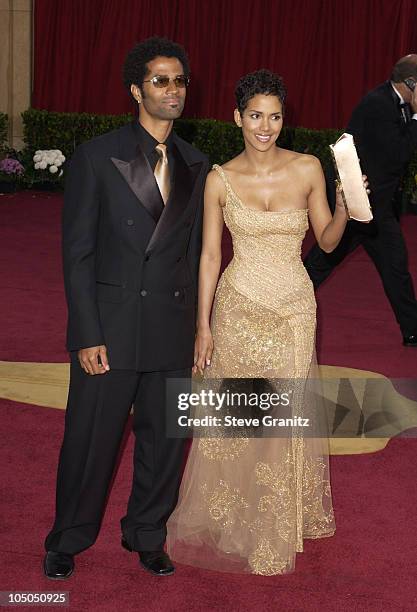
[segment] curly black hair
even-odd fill
[[[123,81],[126,88],[131,93],[130,89],[132,84],[134,84],[141,88],[148,71],[147,64],[158,56],[176,58],[181,62],[185,76],[189,76],[190,71],[188,58],[184,48],[179,44],[168,39],[154,36],[136,44],[129,52],[126,57],[123,68]]]
[[[235,90],[235,96],[238,110],[242,114],[246,108],[250,99],[259,94],[270,95],[278,97],[282,105],[283,113],[284,111],[284,105],[287,93],[282,78],[278,75],[266,69],[261,69],[241,77],[237,83]]]

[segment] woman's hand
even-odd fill
[[[207,328],[199,328],[196,334],[194,356],[194,366],[192,370],[193,375],[199,370],[202,374],[205,367],[210,365],[214,345],[210,328],[206,327]]]
[[[336,207],[337,207],[341,210],[342,210],[347,214],[343,200],[342,193],[342,187],[340,181],[336,181]],[[369,183],[366,175],[362,175],[363,184],[365,188],[368,195],[370,194]]]

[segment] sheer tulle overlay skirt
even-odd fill
[[[282,574],[294,571],[296,552],[303,552],[303,539],[332,536],[335,529],[329,474],[327,425],[325,409],[322,403],[314,351],[316,319],[314,297],[309,287],[278,309],[266,300],[260,301],[245,293],[233,283],[233,276],[226,271],[219,283],[213,308],[212,329],[215,348],[211,365],[198,385],[220,388],[225,379],[268,379],[269,390],[286,381],[291,388],[291,401],[286,413],[294,424],[277,433],[266,427],[255,434],[250,428],[236,433],[221,427],[194,438],[180,489],[178,505],[168,522],[167,550],[175,561],[220,571],[243,572],[266,575]],[[300,426],[308,421],[309,427]]]

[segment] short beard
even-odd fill
[[[157,109],[161,111],[158,114],[158,118],[166,120],[171,120],[176,119],[180,117],[183,111],[184,107],[184,103],[181,102],[183,101],[179,101],[178,107],[174,109],[171,109],[166,111],[162,108],[163,109]]]

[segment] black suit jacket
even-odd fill
[[[375,218],[387,214],[392,214],[392,202],[399,184],[400,179],[417,146],[417,120],[412,120],[406,125],[402,119],[398,103],[399,99],[388,80],[365,96],[354,110],[347,129],[354,137],[361,163],[362,171],[368,176],[371,192],[370,198]]]
[[[208,170],[208,160],[203,154],[174,134],[173,147],[175,174],[169,200],[164,208],[151,167],[138,142],[137,125],[133,123],[80,145],[71,159],[66,181],[63,218],[63,244],[64,278],[68,308],[67,347],[69,351],[106,344],[111,368],[150,371],[180,369],[192,366],[195,329],[195,317],[202,224],[204,183]]]

